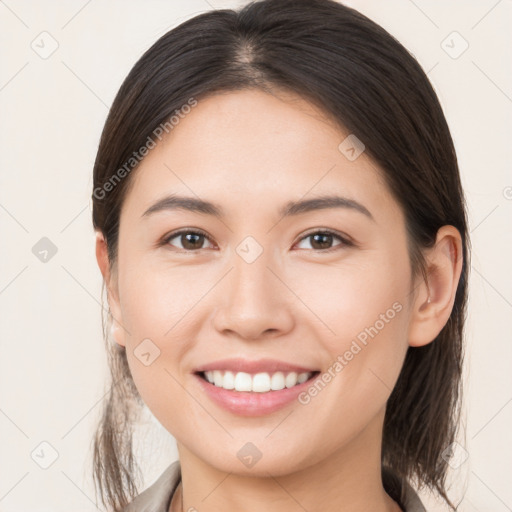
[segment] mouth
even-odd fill
[[[320,373],[320,371],[297,372],[293,371],[261,372],[254,373],[214,370],[194,372],[196,375],[209,384],[227,391],[238,393],[271,393],[298,387],[307,382],[315,379]]]
[[[255,417],[267,415],[280,410],[294,403],[299,403],[298,396],[308,388],[318,376],[321,371],[311,371],[298,373],[291,371],[279,371],[271,373],[261,372],[252,374],[243,372],[212,370],[198,371],[193,374],[202,392],[215,404],[231,414],[247,417]]]
[[[313,367],[309,367],[289,361],[267,358],[252,360],[244,358],[232,358],[214,361],[195,368],[192,374],[201,391],[211,402],[232,414],[240,416],[260,416],[272,413],[296,402],[303,404],[297,398],[309,387],[321,372]]]

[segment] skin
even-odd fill
[[[282,91],[269,94],[255,89],[217,94],[202,100],[145,158],[130,179],[134,179],[121,211],[117,265],[109,267],[104,238],[97,232],[97,261],[107,284],[116,342],[126,347],[129,365],[137,388],[153,414],[176,439],[182,470],[182,480],[169,511],[182,510],[266,512],[319,511],[329,512],[396,511],[401,510],[382,488],[380,455],[385,405],[400,372],[408,346],[421,346],[432,342],[450,317],[462,265],[460,234],[452,225],[439,229],[436,246],[425,253],[430,271],[428,283],[410,274],[404,215],[382,179],[382,174],[364,152],[352,162],[337,147],[348,135],[316,107],[296,95]],[[259,417],[242,417],[220,408],[205,395],[192,373],[197,366],[227,357],[269,357],[326,371],[362,330],[374,324],[397,301],[403,307],[307,406],[295,401],[277,412]],[[370,211],[374,220],[350,208],[330,208],[281,219],[277,211],[285,202],[334,193],[356,200]],[[181,210],[159,212],[143,218],[142,214],[156,201],[171,192],[217,202],[226,212],[225,219]],[[165,236],[180,228],[203,229],[212,239],[201,239],[185,252],[186,240],[179,236],[157,245]],[[252,236],[264,251],[249,265],[235,250],[245,236]],[[148,337],[161,351],[149,367],[142,364],[133,352]],[[236,454],[248,441],[257,446],[263,457],[251,468],[243,466]],[[334,236],[324,247],[305,235],[331,228],[356,243],[348,246]]]

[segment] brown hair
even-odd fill
[[[382,457],[384,488],[400,504],[406,480],[413,478],[437,492],[455,510],[446,493],[447,460],[440,454],[454,441],[460,418],[463,331],[466,313],[469,245],[465,202],[453,142],[437,97],[425,73],[408,51],[387,31],[358,12],[332,0],[262,0],[248,4],[240,10],[214,10],[193,17],[166,33],[138,60],[122,84],[106,120],[94,166],[93,225],[105,235],[111,269],[116,265],[120,209],[132,181],[130,171],[138,165],[133,153],[145,145],[158,126],[164,124],[193,98],[199,101],[211,93],[256,87],[268,91],[277,86],[294,92],[311,101],[365,143],[366,152],[381,169],[389,187],[405,214],[412,274],[427,276],[422,250],[434,245],[439,227],[453,224],[461,233],[463,265],[451,316],[435,340],[423,347],[409,347],[401,373],[387,403],[383,434]],[[136,494],[135,474],[138,469],[132,450],[132,428],[143,403],[137,391],[127,363],[125,348],[108,339],[108,325],[105,332],[112,382],[94,440],[94,475],[104,504],[119,512]]]

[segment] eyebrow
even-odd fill
[[[287,217],[324,209],[337,208],[341,208],[356,211],[367,216],[370,220],[375,221],[374,217],[366,207],[355,200],[335,195],[326,195],[306,200],[290,201],[283,206],[279,211],[280,217]],[[215,203],[197,198],[173,195],[169,195],[159,200],[151,206],[143,213],[142,217],[146,217],[158,212],[164,211],[183,210],[207,215],[211,215],[220,219],[226,217],[222,207]]]

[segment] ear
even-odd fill
[[[122,325],[122,318],[117,285],[117,280],[114,272],[112,272],[108,255],[108,248],[102,231],[96,231],[96,258],[105,283],[107,288],[107,297],[110,310],[113,318],[112,323],[112,334],[116,342],[120,345],[125,347],[125,331]]]
[[[446,324],[451,314],[460,277],[463,263],[462,244],[460,233],[454,226],[446,225],[439,229],[434,247],[428,249],[425,255],[427,264],[427,274],[428,282],[423,281],[418,287],[413,303],[409,328],[409,345],[416,347],[426,345],[434,340]]]

